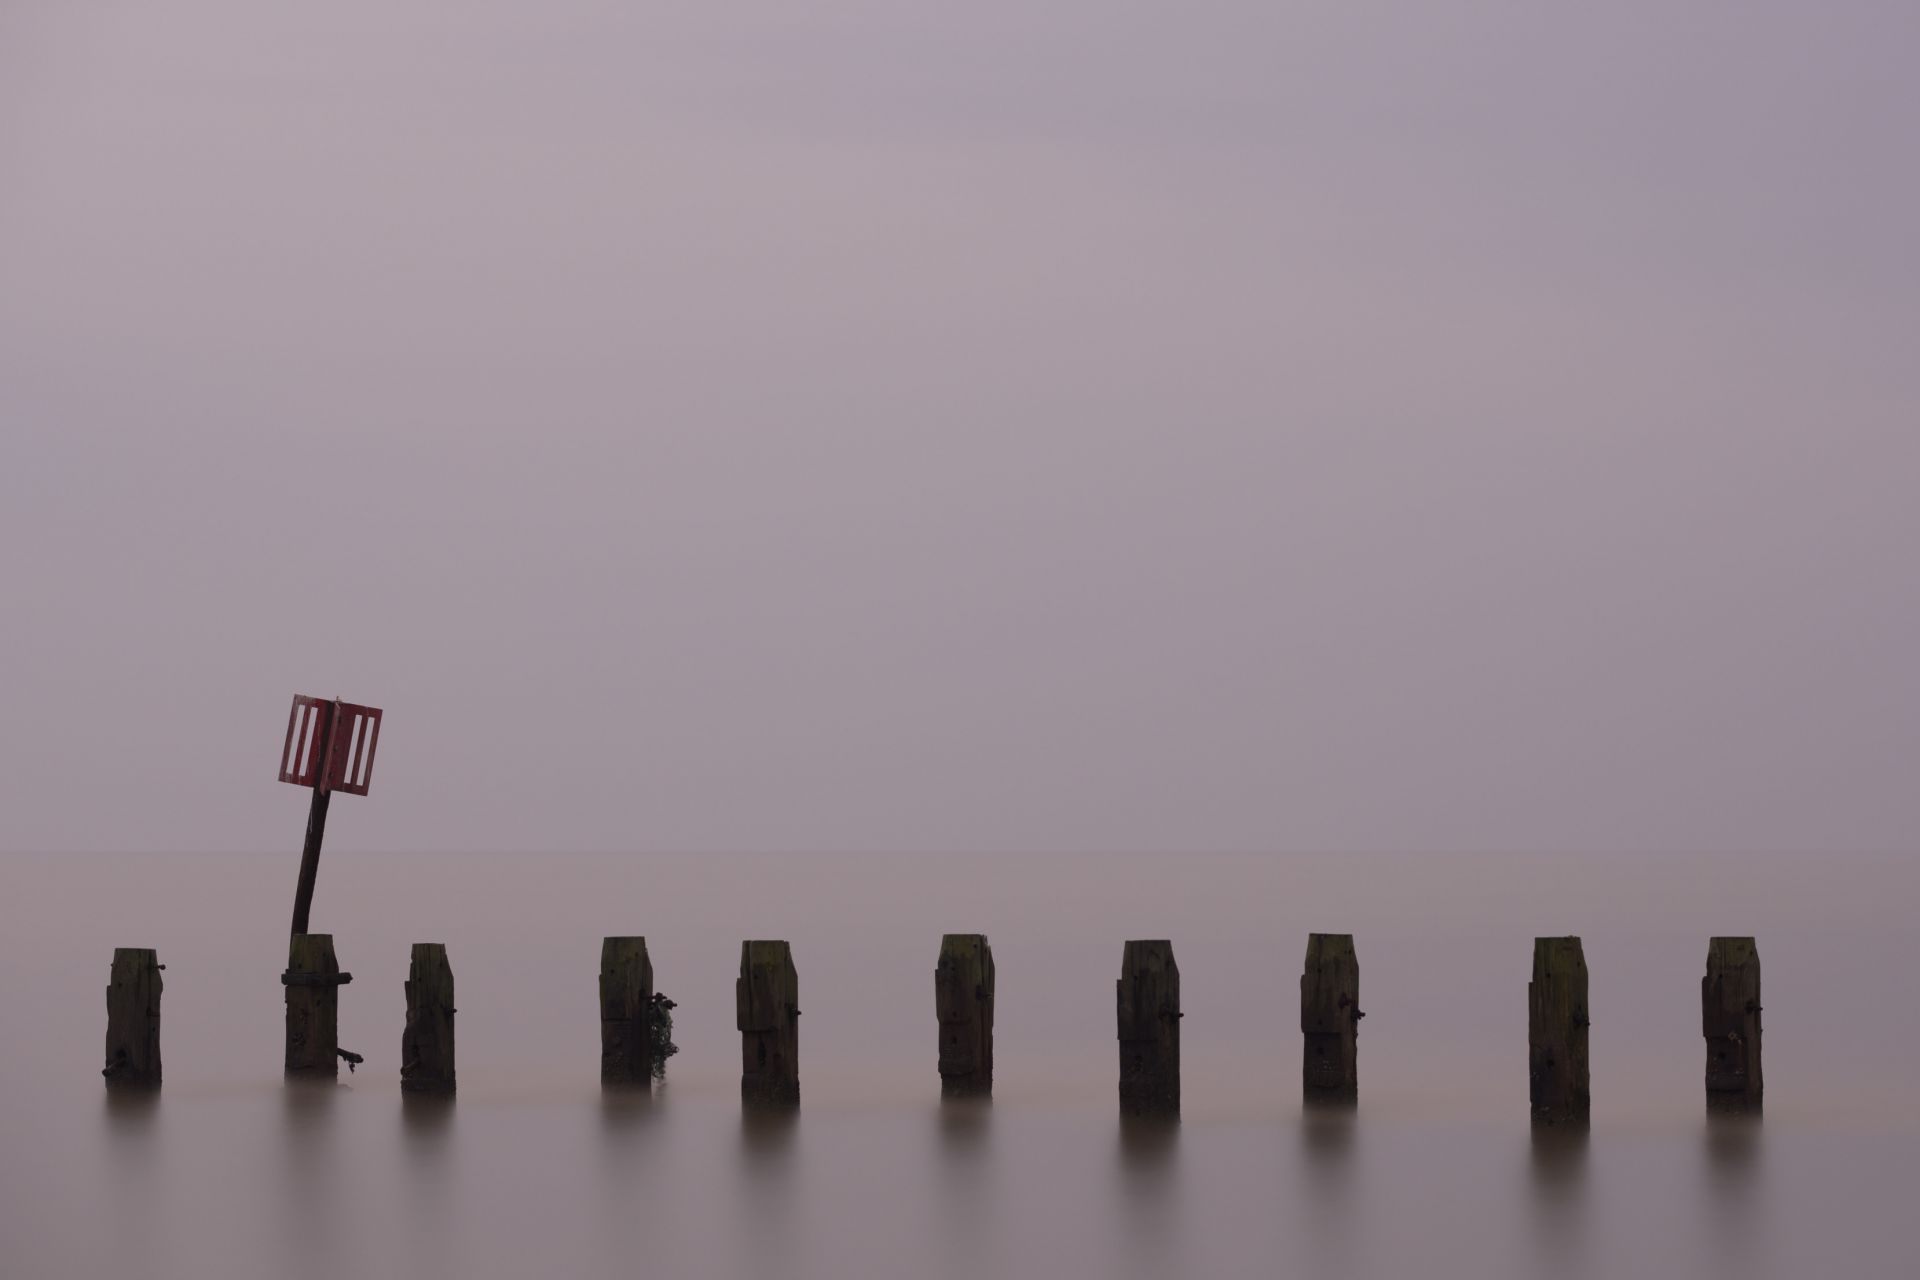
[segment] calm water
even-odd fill
[[[668,857],[327,855],[313,915],[356,978],[342,993],[341,1042],[368,1060],[335,1088],[287,1089],[280,1080],[281,970],[297,854],[269,856],[0,857],[0,1274],[14,1278],[124,1274],[154,1277],[899,1276],[1911,1276],[1917,1264],[1911,1217],[1920,1188],[1920,1009],[1909,952],[1920,860],[1848,857]],[[1536,933],[1582,933],[1592,976],[1594,1129],[1584,1143],[1536,1143],[1526,1117],[1525,986]],[[1183,973],[1185,1114],[1179,1127],[1123,1127],[1115,1116],[1112,999],[1123,940],[1170,936]],[[1768,1109],[1764,1124],[1710,1124],[1702,1111],[1698,981],[1712,933],[1758,934],[1766,993]],[[732,1000],[739,939],[791,938],[801,981],[803,1110],[786,1123],[741,1114]],[[1310,929],[1356,932],[1365,1010],[1358,1114],[1306,1115],[1298,1105],[1297,975]],[[602,934],[647,934],[659,987],[680,1002],[669,1082],[648,1103],[601,1098],[594,983]],[[997,1092],[990,1106],[939,1104],[931,985],[940,932],[987,931],[998,963]],[[114,945],[156,946],[166,967],[163,1094],[151,1102],[109,1099],[99,1081],[107,968]],[[409,942],[446,941],[458,983],[460,1094],[453,1105],[403,1106],[396,1075]]]

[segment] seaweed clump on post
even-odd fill
[[[651,1015],[648,1022],[648,1042],[650,1071],[653,1081],[664,1081],[666,1072],[666,1060],[678,1052],[678,1047],[672,1041],[673,1022],[671,1012],[678,1005],[663,993],[654,992],[651,997]]]

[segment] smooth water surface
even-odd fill
[[[367,1059],[335,1087],[287,1088],[280,1079],[281,985],[296,856],[0,856],[0,1272],[12,1279],[128,1273],[152,1277],[895,1276],[1910,1276],[1910,1217],[1920,1185],[1920,1019],[1908,950],[1920,862],[1899,858],[1360,856],[994,857],[327,855],[313,915],[356,980],[342,991],[341,1042]],[[1585,1140],[1535,1140],[1526,1112],[1525,994],[1533,935],[1581,933],[1592,975],[1594,1128]],[[1183,973],[1185,1109],[1179,1126],[1123,1125],[1116,1114],[1113,987],[1125,938],[1169,936]],[[1764,1122],[1709,1122],[1703,1105],[1698,983],[1713,933],[1757,934],[1764,968],[1768,1097]],[[786,1119],[741,1112],[732,998],[741,938],[790,938],[801,980],[803,1108]],[[1361,1105],[1355,1113],[1303,1113],[1298,1101],[1297,977],[1310,929],[1355,932],[1362,972]],[[660,988],[679,1002],[670,1080],[649,1099],[600,1094],[595,991],[600,937],[645,933]],[[989,1105],[940,1104],[931,979],[941,931],[988,932],[998,968],[997,1092]],[[164,1087],[157,1097],[110,1097],[99,1082],[107,968],[114,945],[156,946],[165,965]],[[445,941],[457,980],[460,1093],[452,1104],[402,1100],[396,1074],[409,943]]]

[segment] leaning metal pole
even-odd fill
[[[330,799],[331,766],[334,735],[341,702],[336,698],[327,707],[316,733],[315,750],[314,785],[292,918],[291,933],[300,936],[309,932],[309,916]]]

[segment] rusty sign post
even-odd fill
[[[378,708],[295,695],[282,754],[279,781],[313,788],[291,927],[292,935],[306,935],[331,792],[337,791],[364,796],[367,792],[383,713]]]

